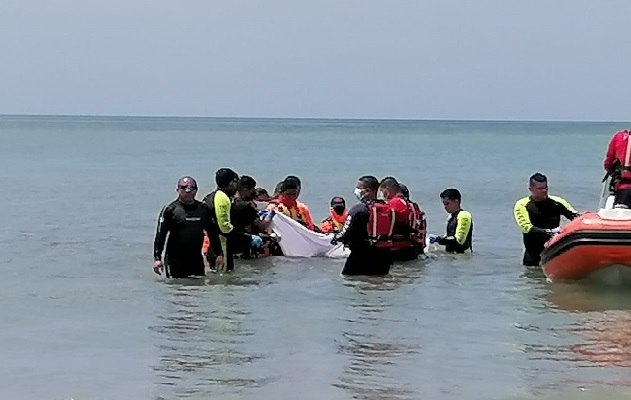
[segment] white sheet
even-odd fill
[[[281,213],[277,213],[274,217],[271,223],[271,227],[276,234],[280,236],[280,246],[285,256],[294,257],[319,257],[342,258],[348,257],[350,250],[346,248],[341,244],[333,245],[330,242],[333,235],[327,235],[311,231],[292,219]]]

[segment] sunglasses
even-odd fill
[[[198,189],[197,186],[191,185],[185,185],[183,186],[179,186],[179,190],[185,190],[196,191]]]

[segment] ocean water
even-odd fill
[[[528,177],[537,170],[548,175],[551,193],[561,195],[581,211],[596,209],[601,188],[602,161],[610,136],[625,123],[545,122],[384,121],[93,117],[53,117],[1,116],[0,121],[0,220],[0,321],[0,397],[26,399],[265,399],[269,398],[338,399],[624,399],[631,395],[631,298],[627,289],[580,284],[547,283],[540,270],[521,266],[521,238],[512,216],[514,201],[527,194]],[[166,281],[152,274],[152,243],[159,208],[176,197],[175,183],[182,175],[194,175],[200,186],[199,198],[214,189],[214,170],[226,166],[253,177],[270,191],[288,173],[303,178],[302,198],[318,221],[326,215],[330,197],[342,194],[350,205],[355,181],[360,175],[395,176],[409,187],[413,197],[428,214],[430,232],[442,233],[447,217],[437,195],[446,187],[460,188],[464,206],[474,217],[474,255],[467,256],[435,255],[426,260],[395,265],[390,276],[383,278],[341,278],[342,260],[272,258],[241,262],[230,276],[208,275],[207,279]]]

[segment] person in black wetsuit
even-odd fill
[[[205,267],[201,250],[204,239],[204,229],[208,234],[212,248],[220,256],[219,263],[223,263],[223,255],[216,226],[213,222],[211,213],[206,205],[194,198],[197,192],[197,182],[191,177],[187,176],[180,179],[177,185],[178,198],[164,207],[159,216],[154,243],[154,272],[160,276],[163,269],[167,278],[183,278],[191,276],[205,276]],[[162,260],[162,254],[166,243],[164,262]]]
[[[236,231],[250,234],[259,235],[264,240],[266,236],[265,232],[269,225],[271,218],[260,219],[259,214],[253,201],[257,195],[256,182],[252,177],[244,175],[239,178],[237,185],[237,195],[233,201],[231,209],[231,221]],[[253,246],[249,237],[242,236],[234,241],[234,253],[241,258],[251,258],[257,255],[261,252],[261,247]]]
[[[515,220],[523,235],[524,251],[522,265],[527,266],[539,266],[545,243],[557,232],[560,224],[561,216],[566,217],[569,221],[580,215],[565,199],[557,196],[548,195],[548,184],[547,177],[540,173],[534,173],[529,180],[529,188],[531,195],[518,200],[514,207],[514,214]]]
[[[232,218],[232,199],[236,193],[239,180],[238,174],[229,168],[220,168],[216,173],[215,178],[217,189],[205,196],[203,201],[211,211],[213,222],[217,228],[219,235],[219,240],[222,250],[225,271],[230,272],[234,270],[234,254],[240,243],[249,242],[254,246],[259,247],[263,244],[260,236],[241,231],[234,226]],[[211,267],[219,271],[224,271],[220,267],[215,265],[215,258],[217,254],[213,248],[207,254],[207,259]],[[212,239],[210,241],[212,247]]]
[[[369,204],[376,202],[376,196],[379,186],[379,181],[373,176],[363,176],[358,179],[354,193],[360,202],[351,208],[340,234],[335,234],[332,243],[342,242],[351,250],[342,271],[342,275],[387,275],[393,263],[393,259],[390,248],[377,248],[368,241]]]
[[[463,253],[472,251],[473,219],[471,213],[461,208],[462,197],[460,191],[454,188],[450,188],[443,191],[439,195],[445,209],[450,215],[446,228],[446,234],[438,236],[434,235],[430,235],[430,243],[436,243],[445,246],[445,251],[451,253]]]

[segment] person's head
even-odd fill
[[[548,186],[547,177],[541,173],[537,172],[529,178],[529,189],[532,195],[532,198],[536,201],[541,201],[545,200],[548,196]]]
[[[278,198],[282,190],[283,184],[284,183],[282,180],[280,183],[279,181],[275,187],[274,192],[272,196],[274,198]]]
[[[379,187],[379,182],[376,177],[366,175],[359,178],[356,184],[355,188],[354,193],[359,200],[368,199],[372,200],[376,199],[377,192]]]
[[[178,180],[176,190],[178,194],[180,200],[185,203],[191,203],[195,198],[198,188],[197,183],[194,178],[189,176],[185,176]]]
[[[458,189],[450,188],[444,190],[440,193],[440,197],[446,212],[453,213],[461,209],[461,194]]]
[[[237,183],[237,189],[239,196],[242,200],[249,201],[254,200],[256,196],[256,182],[251,176],[242,175]]]
[[[300,181],[293,177],[287,177],[282,183],[280,190],[279,197],[278,195],[279,200],[285,204],[290,206],[296,203],[300,190]]]
[[[291,175],[290,175],[286,177],[285,180],[289,179],[293,181],[297,182],[298,190],[297,196],[299,196],[301,191],[301,181],[299,177]]]
[[[270,197],[266,189],[262,188],[256,188],[256,195],[255,200],[258,201],[265,201],[265,202],[270,200]]]
[[[332,210],[338,215],[342,215],[344,212],[346,208],[346,206],[344,198],[337,196],[331,199],[330,205]]]
[[[395,178],[391,177],[385,177],[381,182],[379,186],[379,192],[377,198],[384,200],[388,200],[393,198],[400,193],[400,187],[398,182]]]
[[[409,190],[406,185],[400,183],[399,186],[400,191],[403,196],[406,200],[409,200],[410,196]]]
[[[216,171],[215,181],[218,188],[225,192],[228,196],[232,196],[236,193],[238,180],[239,180],[238,174],[232,170],[228,168],[222,168]]]

